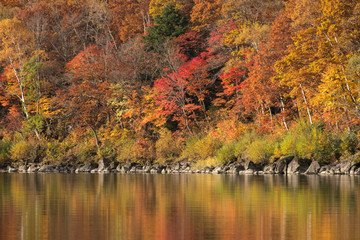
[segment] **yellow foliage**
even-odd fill
[[[191,21],[195,26],[195,30],[200,30],[205,27],[208,27],[214,22],[221,16],[221,7],[223,3],[223,0],[210,0],[206,1],[200,0],[194,0],[194,5],[192,9],[191,16]]]
[[[244,50],[247,49],[258,51],[258,47],[260,42],[269,34],[270,30],[270,26],[263,24],[256,23],[252,24],[248,23],[238,23],[236,27],[228,32],[224,34],[224,38],[223,41],[225,45],[231,47],[233,50],[231,54],[235,57],[240,57],[244,55]]]
[[[34,41],[34,39],[32,35],[29,31],[19,20],[15,19],[5,19],[0,22],[0,35],[2,36],[0,39],[0,59],[8,61],[10,58],[14,63],[21,64],[16,60],[26,58],[28,52],[32,50],[32,46]]]
[[[34,162],[37,156],[36,146],[31,143],[31,142],[24,140],[22,140],[12,145],[10,151],[10,155],[12,160],[16,162],[24,162],[22,163]]]
[[[150,15],[154,18],[161,15],[164,7],[169,4],[171,3],[175,3],[175,1],[173,0],[151,0],[151,1],[149,5],[149,11]],[[181,9],[181,7],[177,4],[175,5],[177,9]]]
[[[192,168],[194,171],[202,169],[205,167],[209,167],[212,166],[214,167],[219,165],[219,163],[215,157],[210,157],[206,158],[207,159],[197,161],[196,163],[192,165]]]
[[[167,128],[163,128],[159,130],[159,132],[160,136],[156,143],[156,157],[157,161],[162,162],[166,161],[167,160],[173,160],[177,158],[180,154],[183,146],[182,147],[183,144],[179,138],[174,138],[170,130],[166,129]]]
[[[184,150],[181,157],[184,158],[188,159],[192,161],[197,161],[206,159],[210,157],[214,157],[218,148],[220,148],[222,144],[221,140],[216,137],[212,132],[211,132],[206,135],[206,136],[198,138],[199,137],[192,137],[187,140]]]
[[[42,97],[41,99],[40,97],[39,104],[40,108],[39,110],[39,114],[41,114],[46,118],[50,118],[53,116],[57,115],[63,111],[63,109],[61,108],[54,109],[52,108],[53,102],[54,101],[50,98],[46,97]]]

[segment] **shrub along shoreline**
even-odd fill
[[[71,137],[61,140],[51,141],[21,136],[7,140],[3,138],[0,142],[0,168],[2,172],[52,172],[149,173],[194,173],[273,174],[290,173],[327,174],[358,174],[360,159],[360,143],[358,135],[352,131],[330,132],[321,124],[310,124],[300,121],[288,131],[274,134],[266,133],[261,134],[237,122],[225,121],[222,125],[182,137],[165,128],[160,129],[155,141],[148,138],[138,137],[128,130],[114,129],[111,133],[106,132],[98,134],[99,145],[94,142],[91,133],[83,137],[83,141],[76,141]]]

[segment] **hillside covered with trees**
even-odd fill
[[[119,162],[170,162],[186,159],[200,165],[219,165],[238,160],[251,160],[258,163],[272,161],[282,156],[292,156],[325,162],[334,162],[355,154],[359,150],[360,102],[360,0],[110,0],[106,1],[92,0],[0,0],[0,165],[37,162],[52,163],[75,162],[96,162],[102,159]]]

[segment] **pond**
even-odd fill
[[[174,174],[164,175],[136,174],[132,175],[108,174],[5,174],[0,174],[0,239],[77,239],[152,239],[156,240],[169,239],[280,239],[360,239],[360,177],[344,176],[280,176],[198,175]]]

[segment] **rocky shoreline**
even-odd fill
[[[0,169],[1,173],[57,173],[97,173],[142,174],[172,174],[180,173],[191,174],[195,173],[206,174],[222,174],[245,175],[281,174],[330,175],[360,175],[360,162],[350,160],[324,165],[316,161],[302,161],[295,157],[281,157],[275,162],[267,164],[256,164],[250,161],[236,162],[229,163],[223,166],[214,167],[210,166],[199,169],[195,169],[192,163],[187,161],[183,161],[165,165],[158,164],[144,165],[136,163],[123,164],[113,162],[106,165],[103,160],[96,164],[88,163],[76,165],[69,164],[63,165],[35,164],[22,165],[17,167],[7,166]]]

